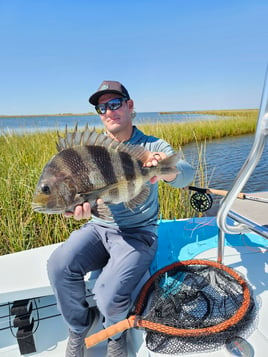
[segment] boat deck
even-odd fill
[[[258,192],[253,194],[249,194],[249,196],[258,197],[262,199],[267,200],[267,202],[256,201],[247,199],[236,199],[228,215],[239,222],[247,224],[251,229],[253,231],[267,238],[268,238],[268,192]]]
[[[12,327],[14,317],[9,314],[12,301],[20,299],[31,299],[33,306],[32,316],[34,320],[33,336],[37,352],[25,355],[30,356],[56,357],[64,356],[68,333],[65,325],[57,310],[55,299],[52,294],[46,272],[46,262],[48,257],[58,244],[22,252],[16,253],[1,257],[0,262],[0,269],[7,273],[0,276],[0,356],[7,357],[21,357],[16,337],[16,328]],[[250,233],[239,235],[226,235],[224,258],[223,264],[229,265],[243,274],[249,282],[253,289],[255,298],[260,308],[254,331],[248,339],[254,348],[254,357],[264,357],[263,353],[268,347],[268,326],[266,322],[268,307],[268,294],[267,290],[268,282],[268,254],[267,250],[268,241],[256,234]],[[175,261],[197,258],[217,260],[218,228],[214,217],[174,221],[161,221],[159,228],[160,237],[158,253],[152,265],[152,273],[156,270]],[[144,331],[133,329],[128,332],[129,357],[162,357],[166,355],[150,352],[146,347],[144,341]],[[85,357],[97,357],[106,355],[106,341],[86,351]],[[206,353],[206,356],[217,357],[230,356],[224,347],[220,350]],[[90,304],[94,305],[91,293],[91,289],[94,283],[95,276],[92,274],[87,284],[88,292],[88,300]],[[202,357],[204,353],[199,354],[187,354],[188,357]],[[94,332],[102,329],[100,321]]]

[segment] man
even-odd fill
[[[114,218],[113,222],[107,222],[99,218],[92,216],[89,203],[85,203],[76,207],[73,216],[76,220],[92,218],[80,229],[72,233],[69,238],[53,253],[48,262],[48,274],[57,300],[58,306],[69,328],[69,338],[65,357],[82,357],[84,353],[84,339],[98,318],[98,310],[103,316],[104,328],[126,318],[133,303],[134,296],[133,292],[149,268],[157,250],[157,234],[158,198],[157,181],[163,180],[175,187],[186,187],[193,179],[194,174],[192,168],[185,160],[180,160],[177,165],[178,173],[153,177],[148,184],[150,188],[150,194],[146,202],[131,210],[120,204],[109,206]],[[134,103],[125,87],[121,83],[114,81],[104,81],[95,93],[89,98],[89,102],[94,105],[106,130],[106,135],[117,141],[145,147],[148,151],[147,158],[144,163],[145,167],[156,166],[159,161],[174,153],[170,145],[163,140],[150,136],[146,136],[132,124]],[[84,280],[84,276],[87,272],[101,269],[101,273],[97,279],[93,291],[98,309],[89,309],[86,300]],[[127,357],[126,332],[108,341],[107,350],[107,357]],[[65,216],[69,217],[73,214],[67,212]]]

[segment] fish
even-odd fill
[[[105,220],[114,220],[108,205],[123,203],[125,207],[131,210],[145,202],[150,192],[149,182],[152,177],[162,174],[179,173],[175,166],[181,157],[181,153],[176,153],[160,161],[157,166],[147,167],[142,165],[149,153],[144,147],[115,141],[106,135],[86,126],[83,131],[79,132],[76,125],[73,131],[69,131],[66,125],[64,137],[58,133],[57,152],[44,167],[33,194],[32,209],[36,212],[48,214],[59,214],[67,212],[74,212],[75,207],[86,202],[90,202],[92,214]]]

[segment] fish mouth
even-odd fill
[[[36,203],[32,203],[32,207],[33,211],[40,213],[53,214],[59,214],[64,212],[65,211],[61,208],[54,207],[53,209],[48,208],[40,205]]]

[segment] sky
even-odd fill
[[[213,109],[246,109],[259,107],[266,69],[268,62],[268,0],[48,0],[0,0],[0,115],[19,115],[73,113],[85,113],[94,111],[94,107],[88,103],[88,98],[98,87],[103,80],[117,80],[124,84],[134,101],[136,112],[177,111],[206,110]]]

